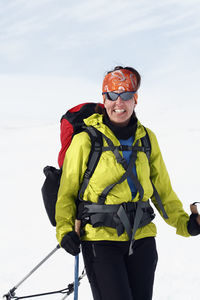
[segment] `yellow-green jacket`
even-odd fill
[[[185,237],[189,236],[187,229],[187,224],[189,217],[183,209],[182,204],[173,190],[170,181],[155,135],[151,130],[147,129],[151,144],[151,153],[149,162],[145,153],[141,152],[137,152],[136,169],[138,178],[144,190],[144,195],[142,201],[147,201],[150,197],[159,212],[156,200],[152,197],[153,193],[152,180],[159,194],[166,212],[169,218],[165,220],[168,224],[176,228],[176,233]],[[84,131],[74,136],[74,137],[65,157],[56,207],[56,226],[57,238],[60,243],[65,234],[73,230],[75,225],[76,208],[75,204],[87,165],[89,155],[91,148],[91,143],[89,135]],[[83,200],[89,201],[97,203],[98,197],[107,186],[120,180],[125,171],[122,166],[118,163],[112,151],[104,151],[84,193]],[[126,232],[118,237],[116,229],[105,226],[94,228],[88,223],[85,227],[85,234],[81,240],[96,241],[100,240],[121,241],[128,241],[128,236]],[[132,195],[127,180],[117,185],[109,192],[105,204],[118,204],[132,201],[137,202],[139,199],[139,192],[133,200]],[[94,114],[83,121],[88,126],[93,126],[113,141],[114,145],[119,146],[120,143],[113,133],[103,122],[103,116],[99,114]],[[156,236],[157,231],[155,226],[152,222],[141,228],[137,229],[135,237],[136,240],[146,237]],[[138,121],[133,146],[138,139],[142,138],[146,133],[142,125]],[[107,146],[106,141],[103,141],[104,146]]]

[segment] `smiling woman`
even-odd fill
[[[65,156],[56,207],[56,224],[57,238],[61,246],[72,255],[77,255],[80,251],[80,242],[82,246],[82,251],[87,274],[95,300],[152,300],[154,277],[158,259],[155,238],[157,232],[155,224],[151,222],[155,216],[150,200],[167,223],[176,228],[177,234],[185,237],[200,234],[199,216],[197,210],[191,209],[192,213],[190,217],[184,210],[181,202],[173,190],[170,181],[158,144],[155,134],[149,129],[141,125],[136,116],[135,109],[138,99],[137,92],[140,85],[140,75],[134,68],[117,66],[105,76],[102,89],[104,107],[97,105],[95,113],[84,119],[85,125],[94,131],[101,141],[98,146],[91,140],[86,132],[82,132],[74,136]],[[101,151],[91,176],[88,175],[92,168],[91,163],[97,151]],[[75,221],[76,217],[81,223],[81,230],[78,230]]]

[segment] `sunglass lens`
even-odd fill
[[[117,93],[111,92],[107,92],[106,95],[108,100],[115,101],[116,101],[119,95]]]
[[[125,101],[129,100],[133,98],[134,92],[123,92],[123,94],[122,92],[120,96],[121,98],[121,99]]]

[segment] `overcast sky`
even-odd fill
[[[200,49],[200,0],[171,0],[153,1],[143,0],[138,1],[130,0],[77,0],[0,0],[0,80],[1,124],[8,124],[14,120],[18,122],[23,119],[38,121],[44,119],[48,121],[57,121],[66,109],[80,102],[87,101],[101,101],[101,86],[104,73],[117,65],[128,65],[137,68],[142,76],[142,84],[140,92],[140,104],[143,110],[145,103],[151,103],[156,108],[158,104],[163,110],[178,107],[197,111],[199,107]]]

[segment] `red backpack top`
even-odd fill
[[[65,155],[66,152],[71,143],[74,134],[76,134],[84,130],[85,125],[83,121],[83,119],[84,119],[90,116],[95,113],[95,106],[96,108],[97,103],[83,103],[74,107],[69,110],[62,116],[61,120],[60,131],[61,149],[58,156],[58,163],[60,168],[62,167]],[[103,108],[105,106],[102,104],[98,104],[99,105]]]

